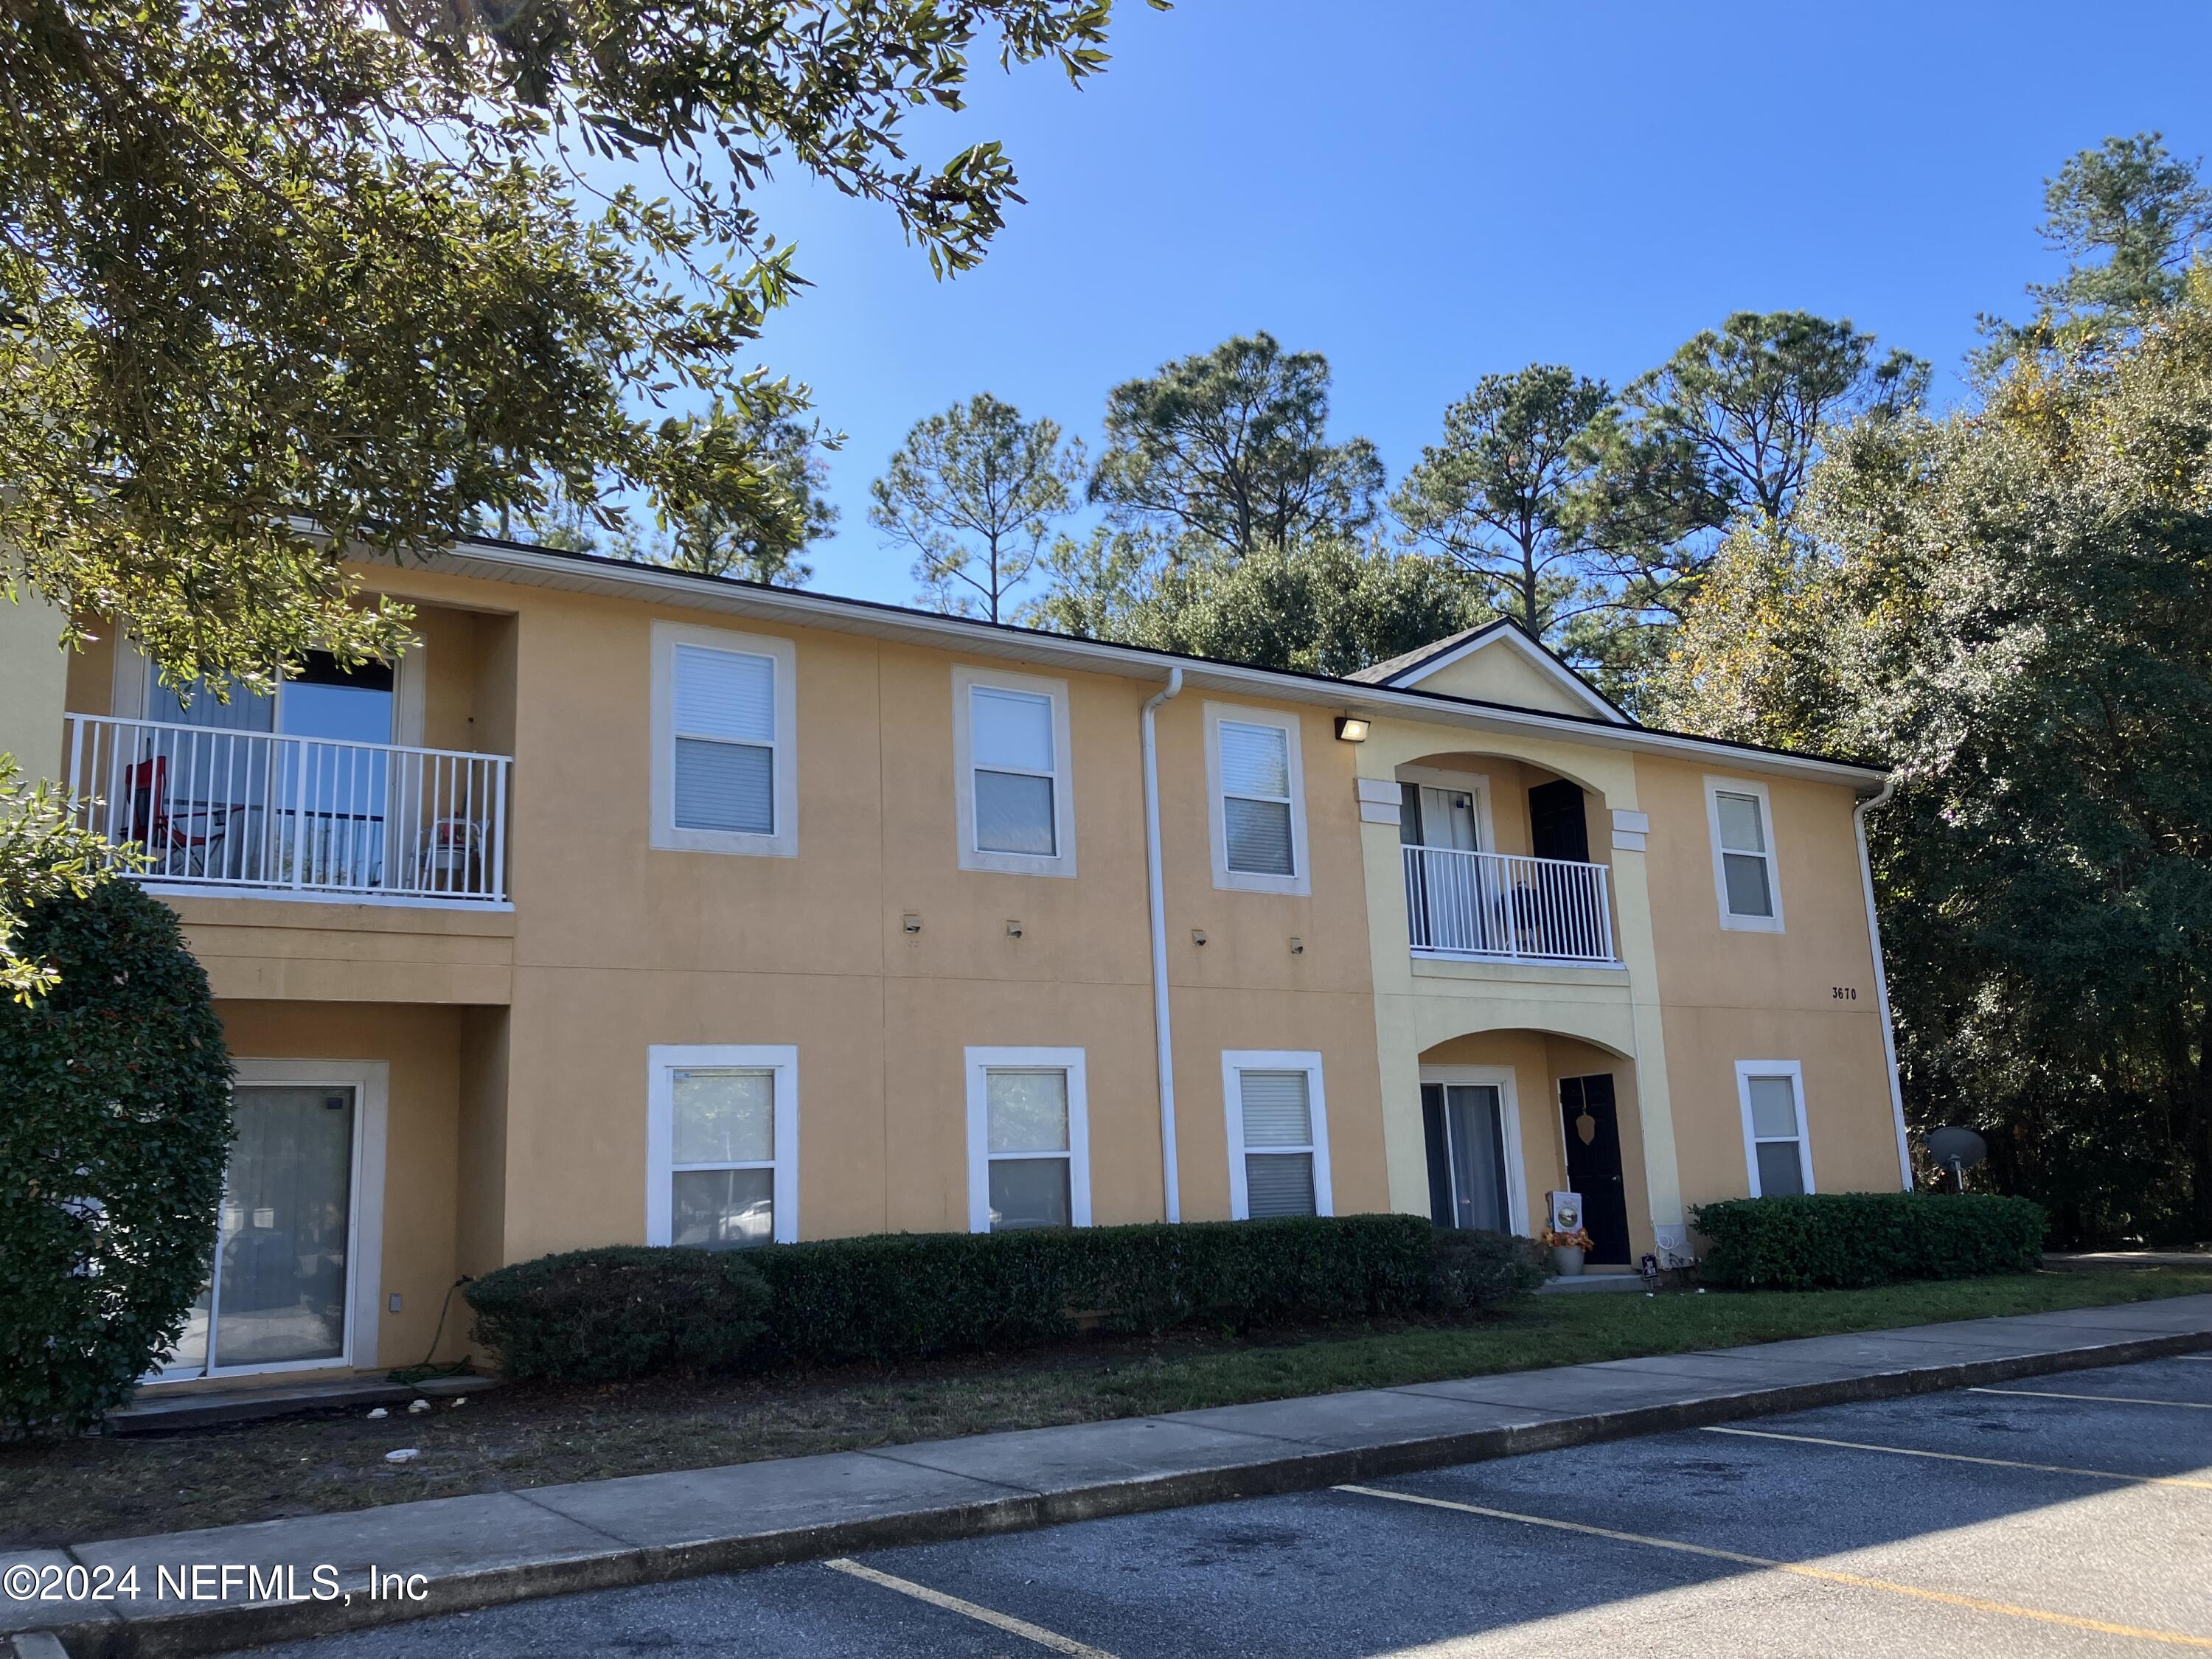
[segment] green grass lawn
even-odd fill
[[[1183,1334],[1152,1342],[1087,1338],[1042,1353],[761,1379],[666,1380],[591,1388],[507,1387],[422,1414],[368,1421],[362,1410],[151,1437],[82,1439],[0,1446],[0,1543],[25,1547],[197,1528],[402,1501],[886,1444],[1873,1328],[2212,1292],[2212,1266],[2036,1273],[1855,1291],[1564,1295],[1539,1297],[1505,1316],[1469,1325],[1338,1328],[1245,1340]],[[383,1454],[402,1445],[421,1449],[416,1462],[390,1466]]]

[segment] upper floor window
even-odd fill
[[[1322,1057],[1317,1052],[1225,1051],[1223,1064],[1230,1158],[1231,1215],[1236,1219],[1333,1213]]]
[[[1085,1054],[1081,1048],[970,1048],[966,1050],[970,1231],[978,1232],[1091,1224]]]
[[[1771,805],[1765,784],[1741,779],[1708,777],[1705,781],[1709,823],[1721,926],[1732,930],[1782,932],[1783,911],[1773,842]]]
[[[959,865],[967,869],[1070,877],[1076,873],[1072,799],[1067,690],[1065,681],[954,668],[956,790]]]
[[[1295,715],[1209,702],[1205,708],[1212,858],[1216,887],[1303,895],[1310,891],[1298,720]]]
[[[797,1050],[791,1046],[654,1046],[649,1050],[647,1241],[649,1244],[729,1249],[797,1239]]]
[[[790,641],[665,623],[653,626],[653,846],[659,848],[792,856],[797,853],[794,649]]]
[[[1736,1068],[1751,1197],[1781,1196],[1810,1193],[1814,1190],[1803,1101],[1802,1067],[1796,1060],[1738,1061]]]

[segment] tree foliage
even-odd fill
[[[835,531],[840,511],[824,495],[828,468],[820,453],[842,441],[823,435],[817,422],[757,411],[749,418],[755,429],[756,450],[791,510],[760,518],[740,516],[703,502],[674,515],[661,561],[677,568],[778,586],[801,587],[811,578],[812,568],[799,556],[807,547]]]
[[[908,545],[917,553],[914,571],[925,602],[941,611],[1000,621],[1012,595],[1035,568],[1054,524],[1075,505],[1071,488],[1083,477],[1084,458],[1079,441],[1063,447],[1060,427],[1048,417],[1027,422],[1015,407],[986,393],[917,422],[871,490],[870,521],[896,544]]]
[[[2040,228],[2047,246],[2071,257],[2068,272],[2056,283],[2030,284],[2027,292],[2038,307],[2029,323],[2017,325],[1984,316],[1982,325],[1990,343],[1979,357],[1983,368],[1994,372],[2021,351],[2058,350],[2075,353],[2125,337],[2135,324],[2180,299],[2190,260],[2212,243],[2212,189],[2201,178],[2201,165],[2183,161],[2165,149],[2160,133],[2107,137],[2099,148],[2078,152],[2045,185],[2045,218]]]
[[[111,881],[80,893],[46,894],[30,907],[18,936],[21,953],[57,970],[57,983],[27,1001],[0,1004],[0,1077],[7,1079],[6,1110],[0,1112],[0,1419],[18,1430],[79,1429],[121,1401],[177,1340],[207,1275],[231,1133],[230,1066],[204,975],[186,948],[174,913],[131,883]]]
[[[1109,392],[1105,422],[1106,445],[1090,478],[1089,500],[1104,506],[1115,526],[1202,537],[1246,556],[1263,546],[1289,547],[1312,535],[1353,535],[1371,525],[1386,474],[1374,446],[1363,437],[1333,442],[1327,434],[1331,371],[1317,352],[1286,352],[1264,331],[1165,364],[1151,377],[1127,381]]]
[[[1678,621],[1705,579],[1725,532],[1741,518],[1774,526],[1788,522],[1828,434],[1858,419],[1893,416],[1918,406],[1928,383],[1928,365],[1900,349],[1878,355],[1875,338],[1850,323],[1793,312],[1732,313],[1719,329],[1703,331],[1626,388],[1594,438],[1601,453],[1587,532],[1611,555],[1621,607],[1664,628]],[[1647,661],[1663,635],[1644,641]]]
[[[121,856],[100,836],[77,823],[67,794],[45,781],[25,781],[13,757],[0,753],[0,992],[24,1003],[52,988],[58,970],[53,963],[20,946],[16,935],[32,906],[70,896],[82,898],[108,875],[112,860]]]
[[[1586,506],[1597,454],[1589,435],[1613,402],[1608,386],[1557,365],[1533,364],[1514,374],[1484,375],[1472,392],[1446,410],[1441,443],[1426,447],[1391,499],[1391,509],[1409,533],[1471,572],[1492,609],[1520,623],[1531,636],[1557,645],[1565,625],[1604,603],[1607,594],[1598,578],[1599,550],[1589,537]]]
[[[1892,756],[1901,780],[1895,801],[1871,821],[1909,1108],[1920,1124],[1965,1121],[1989,1135],[1996,1180],[2044,1203],[2067,1237],[2212,1237],[2212,274],[2199,265],[2178,303],[2143,318],[2138,337],[2112,349],[2017,358],[1989,387],[1981,410],[1856,428],[1817,469],[1793,538],[1738,537],[1690,616],[1669,688],[1679,718],[1716,733]]]
[[[1489,606],[1447,562],[1430,554],[1395,550],[1375,538],[1314,537],[1286,549],[1266,544],[1245,554],[1224,544],[1186,539],[1171,544],[1109,527],[1080,544],[1063,538],[1048,557],[1054,584],[1045,597],[1024,611],[1023,621],[1060,632],[1256,665],[1342,676],[1492,617]]]
[[[337,555],[359,544],[392,556],[444,544],[473,520],[567,499],[611,526],[632,495],[679,519],[696,510],[801,530],[761,435],[802,399],[740,361],[801,278],[751,204],[773,166],[787,165],[889,209],[941,274],[972,266],[1017,197],[1013,165],[996,143],[974,143],[932,167],[908,157],[902,125],[915,111],[957,112],[979,40],[1006,64],[1048,59],[1077,82],[1101,69],[1111,0],[693,0],[479,7],[408,0],[373,9],[324,0],[205,6],[170,0],[21,0],[0,28],[0,541],[31,586],[61,607],[102,611],[128,626],[169,677],[263,679],[310,647],[352,659],[403,644],[400,611],[356,604]],[[666,398],[720,392],[720,412],[690,422],[659,412]]]

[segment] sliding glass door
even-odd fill
[[[1430,1082],[1421,1085],[1433,1218],[1437,1224],[1455,1228],[1512,1231],[1506,1121],[1502,1087],[1492,1083]]]
[[[163,1378],[345,1361],[349,1352],[348,1319],[355,1243],[356,1173],[359,1155],[361,1091],[356,1085],[240,1084],[234,1091],[236,1131],[220,1212],[212,1271],[180,1344],[159,1372]]]

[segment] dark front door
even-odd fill
[[[1583,1198],[1585,1225],[1593,1243],[1588,1260],[1595,1264],[1627,1265],[1631,1260],[1622,1159],[1613,1079],[1611,1073],[1561,1079],[1560,1103],[1570,1188]]]
[[[1583,790],[1572,781],[1559,780],[1531,787],[1528,792],[1532,853],[1534,857],[1587,863],[1589,857]]]

